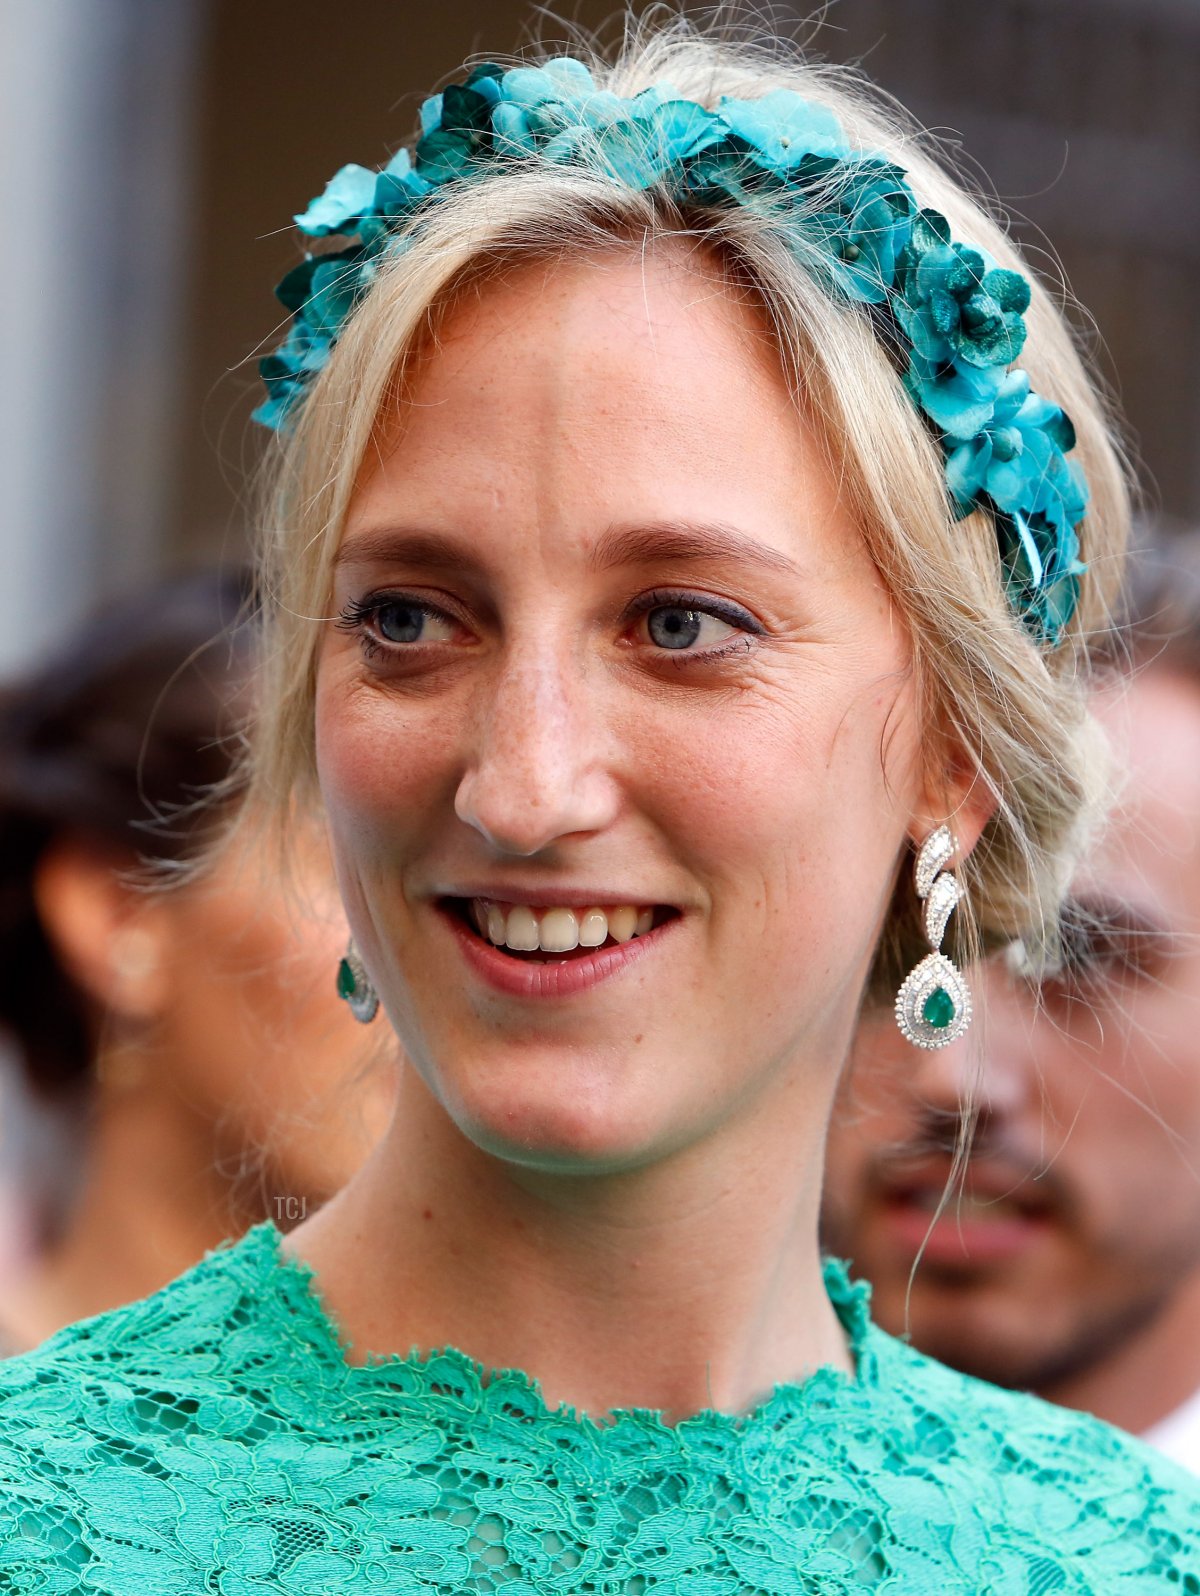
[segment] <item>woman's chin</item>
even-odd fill
[[[453,1119],[464,1136],[480,1150],[503,1162],[546,1173],[611,1175],[652,1163],[670,1140],[647,1105],[636,1106],[629,1094],[563,1090],[536,1095],[497,1093],[448,1105]]]

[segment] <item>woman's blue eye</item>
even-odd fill
[[[660,647],[673,650],[688,650],[699,640],[704,647],[716,646],[732,637],[739,628],[706,611],[679,605],[657,607],[647,613],[646,629],[651,641]]]
[[[381,636],[387,641],[397,643],[412,643],[420,640],[428,613],[420,606],[407,602],[391,602],[380,606],[376,616],[376,623]]]
[[[386,645],[400,647],[414,643],[454,643],[458,634],[458,622],[435,606],[418,599],[351,599],[338,620],[338,626],[347,632],[354,632],[362,638],[362,646],[369,652]]]

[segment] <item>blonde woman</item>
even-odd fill
[[[272,672],[253,751],[255,792],[286,828],[308,807],[325,814],[354,941],[338,979],[359,1019],[393,1027],[409,1058],[392,1127],[359,1178],[285,1240],[266,1222],[142,1304],[66,1331],[3,1374],[0,1579],[114,1592],[561,1592],[1150,1591],[1200,1578],[1195,1484],[1109,1428],[952,1374],[871,1326],[865,1298],[817,1248],[826,1116],[864,994],[890,1002],[914,1044],[935,1047],[969,1025],[971,996],[949,953],[1024,931],[1052,937],[1058,893],[1095,790],[1080,665],[1118,576],[1126,500],[1104,417],[1063,324],[997,227],[855,81],[678,28],[634,39],[616,65],[479,66],[423,107],[421,141],[378,173],[346,167],[300,221],[317,250],[280,288],[294,326],[265,372],[280,447],[266,524]]]

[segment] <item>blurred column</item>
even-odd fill
[[[7,674],[55,638],[82,610],[156,566],[171,474],[191,195],[192,87],[197,75],[204,0],[0,0],[0,189],[6,238],[0,257],[0,675]]]

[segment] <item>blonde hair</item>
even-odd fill
[[[1057,649],[1039,651],[1014,615],[1004,591],[993,520],[980,510],[957,522],[948,502],[941,450],[901,386],[895,365],[862,308],[834,301],[792,239],[759,207],[680,207],[661,190],[636,191],[596,171],[527,162],[456,188],[419,216],[354,313],[270,464],[263,550],[266,642],[261,712],[251,748],[251,808],[286,817],[294,803],[316,803],[312,713],[317,643],[330,606],[332,564],[354,487],[382,417],[395,410],[416,362],[459,295],[525,262],[679,241],[720,263],[727,288],[760,302],[798,401],[816,423],[864,538],[910,635],[922,722],[930,728],[930,758],[955,762],[986,788],[996,808],[964,871],[970,914],[955,916],[957,951],[964,958],[1019,935],[1052,944],[1061,897],[1104,783],[1082,677],[1089,637],[1106,625],[1119,579],[1128,518],[1126,477],[1104,404],[1049,293],[1034,281],[1023,364],[1038,391],[1072,417],[1091,502],[1079,536],[1087,567],[1076,614]],[[711,108],[722,95],[751,98],[785,87],[833,111],[853,145],[880,151],[904,170],[919,202],[946,215],[955,236],[1030,275],[999,223],[939,162],[925,137],[856,72],[800,59],[784,47],[734,42],[675,17],[665,25],[630,22],[615,61],[589,60],[597,85],[627,97],[666,78],[681,95]],[[900,976],[925,951],[907,873],[902,873],[876,962],[876,989],[893,991]]]

